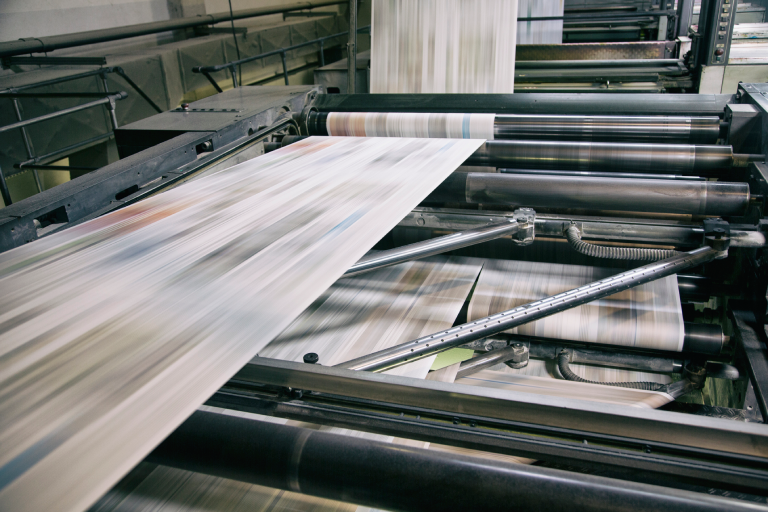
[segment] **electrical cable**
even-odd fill
[[[570,368],[570,354],[567,350],[563,350],[558,356],[558,367],[564,379],[570,381],[618,387],[652,391],[659,391],[667,387],[663,384],[652,382],[605,382],[591,381],[583,378],[575,374]]]

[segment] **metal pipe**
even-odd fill
[[[0,196],[1,194],[6,207],[12,204],[12,200],[2,168],[0,168]]]
[[[552,169],[592,171],[635,172],[670,174],[691,174],[731,167],[733,163],[732,146],[664,144],[618,143],[596,142],[516,141],[488,141],[466,161],[464,165],[476,165],[530,169]]]
[[[343,277],[348,277],[398,264],[407,261],[415,260],[495,239],[501,237],[517,233],[521,227],[515,219],[509,219],[504,222],[485,226],[424,241],[389,250],[377,252],[363,257],[345,272]]]
[[[692,247],[700,245],[704,235],[702,226],[694,224],[682,224],[678,222],[642,220],[629,218],[619,220],[579,215],[537,214],[535,225],[536,236],[556,238],[564,238],[563,230],[573,222],[578,226],[585,240],[605,242],[621,242],[625,245],[630,244],[659,245],[681,247]],[[477,211],[479,210],[418,207],[403,218],[397,227],[444,231],[461,231],[483,225],[489,222],[499,222],[512,216],[511,212]],[[756,229],[751,231],[731,228],[730,239],[730,247],[747,248],[760,248],[766,246],[766,236]]]
[[[567,69],[589,67],[587,68],[606,67],[616,68],[627,67],[655,67],[679,65],[684,63],[682,59],[624,59],[602,60],[582,59],[584,60],[517,60],[515,63],[515,69]]]
[[[348,94],[355,94],[356,90],[356,62],[357,52],[356,48],[357,28],[357,0],[349,0],[349,36],[347,46],[347,72],[348,70],[347,91]]]
[[[693,176],[634,173],[608,172],[569,171],[549,170],[508,169],[507,169],[501,168],[497,172],[507,174],[522,174],[539,175],[562,176],[575,176],[599,178],[630,178],[645,179],[668,180],[705,181],[705,177]]]
[[[666,116],[662,117],[640,116],[576,116],[554,115],[497,115],[494,124],[494,138],[520,140],[518,139],[577,141],[602,141],[671,142],[695,144],[712,144],[718,140],[720,129],[720,121],[718,117],[692,117]]]
[[[25,127],[21,127],[20,129],[25,146],[28,157],[30,159],[34,158],[34,153],[30,138],[29,137]],[[13,98],[12,103],[13,103],[16,116],[18,122],[22,122],[23,120],[21,113],[20,106],[17,98]],[[42,192],[43,189],[37,168],[32,170],[38,192]]]
[[[105,69],[96,69],[73,75],[65,76],[39,82],[17,86],[0,91],[0,96],[8,95],[16,93],[18,91],[57,84],[102,74]],[[1,47],[3,43],[0,43]]]
[[[506,347],[490,351],[462,362],[455,378],[457,380],[491,367],[505,362],[512,359],[518,353],[519,349],[512,344]]]
[[[447,178],[425,201],[432,202],[464,202],[472,204],[500,204],[514,206],[566,209],[605,210],[718,216],[742,215],[747,209],[750,199],[749,184],[739,183],[618,178],[597,178],[574,176],[558,176],[492,173],[455,173]]]
[[[553,510],[586,511],[611,509],[655,512],[659,510],[674,509],[678,512],[752,510],[752,503],[699,493],[536,466],[517,464],[405,446],[394,448],[393,444],[244,418],[221,413],[197,411],[148,456],[150,462],[244,482],[389,510],[472,510],[479,511],[549,509]]]
[[[44,37],[25,38],[15,41],[0,43],[0,58],[32,53],[49,52],[58,49],[68,48],[171,31],[235,20],[249,18],[345,3],[348,0],[318,0],[309,2],[303,2],[287,5],[265,7],[236,11],[232,15],[228,12],[181,18],[171,20],[138,24],[121,27]]]
[[[712,260],[722,254],[711,247],[705,246],[667,259],[624,272],[596,282],[480,319],[386,349],[378,352],[336,365],[338,367],[356,370],[381,371],[406,364],[472,341],[484,338],[533,321],[669,275],[674,274]]]
[[[510,346],[492,350],[478,356],[462,362],[456,378],[458,379],[511,360],[514,355],[514,343],[529,345],[529,358],[556,360],[562,349],[567,347],[571,354],[571,363],[662,373],[681,373],[685,360],[663,357],[642,355],[616,351],[577,348],[564,344],[560,340],[516,335],[509,335]]]
[[[65,147],[44,155],[38,156],[34,158],[14,165],[19,169],[24,169],[40,162],[51,159],[87,145],[107,140],[113,137],[113,133],[109,132]]]
[[[119,92],[90,102],[47,114],[31,119],[0,127],[0,133],[10,130],[23,127],[40,122],[83,110],[104,104],[110,104],[111,101],[123,99],[127,97],[127,93],[123,92]]]
[[[205,74],[220,71],[226,69],[230,69],[234,66],[237,66],[274,55],[283,54],[286,52],[314,44],[321,44],[328,39],[332,39],[343,36],[348,34],[348,32],[343,32],[334,34],[282,48],[266,52],[238,60],[216,65],[206,66],[197,66],[192,68],[192,72]],[[371,26],[367,26],[357,29],[358,32],[369,30]]]

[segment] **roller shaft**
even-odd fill
[[[720,129],[720,121],[718,117],[626,116],[571,116],[549,115],[497,115],[494,124],[494,139],[514,139],[585,141],[623,141],[710,144],[718,140]]]
[[[678,116],[596,116],[574,115],[530,115],[508,114],[495,116],[493,124],[493,135],[488,134],[487,138],[521,140],[537,140],[596,141],[614,142],[621,141],[708,144],[717,142],[720,131],[720,119],[714,116],[706,117]],[[347,126],[344,132],[357,132],[357,136],[372,136],[367,131],[367,124],[379,136],[387,131],[382,128],[387,122],[388,113],[333,113],[340,125]],[[310,135],[329,135],[328,122],[329,113],[311,112],[307,121]],[[391,136],[396,136],[400,122],[390,125]],[[411,115],[439,117],[445,114],[396,114],[396,116]]]
[[[433,202],[463,202],[546,208],[624,211],[727,216],[744,214],[750,200],[749,184],[702,181],[575,177],[571,176],[524,175],[487,173],[455,173],[439,186],[426,200]]]
[[[733,152],[731,146],[703,145],[586,142],[515,141],[488,141],[466,161],[464,165],[477,165],[529,169],[542,169],[594,171],[632,172],[671,174],[686,174],[703,173],[733,166]]]

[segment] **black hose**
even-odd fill
[[[652,382],[601,382],[584,379],[574,373],[569,367],[570,359],[570,353],[564,350],[558,355],[558,367],[565,380],[594,384],[599,384],[603,385],[653,391],[659,391],[666,387],[664,384]]]
[[[612,259],[648,261],[656,261],[669,258],[679,254],[677,251],[671,250],[640,248],[618,247],[604,246],[588,243],[581,240],[581,234],[576,226],[572,224],[564,230],[564,234],[573,249],[582,254],[593,257]]]

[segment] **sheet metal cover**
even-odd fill
[[[0,470],[0,510],[80,510],[90,505],[283,329],[480,145],[482,140],[333,138],[314,137],[182,186],[103,217],[0,255]]]

